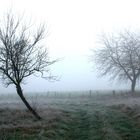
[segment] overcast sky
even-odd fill
[[[5,0],[1,1],[0,8],[0,21],[2,20],[4,15],[10,8],[18,15],[23,15],[24,13],[24,18],[38,24],[41,22],[45,22],[48,28],[48,36],[46,39],[46,47],[50,48],[49,49],[51,59],[60,58],[64,59],[53,66],[53,73],[61,77],[60,81],[50,83],[45,80],[41,80],[40,78],[28,78],[24,87],[25,91],[43,91],[53,90],[57,91],[66,90],[70,90],[109,89],[113,89],[124,87],[116,83],[112,85],[106,78],[97,78],[97,74],[94,65],[90,64],[88,56],[92,53],[90,50],[96,47],[99,47],[97,43],[98,41],[98,35],[102,32],[113,32],[121,30],[125,28],[132,29],[140,29],[140,7],[139,9],[140,4],[139,0]],[[12,92],[15,90],[11,87],[6,89],[0,86],[2,92]]]

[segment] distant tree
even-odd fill
[[[138,33],[134,33],[129,31],[125,31],[120,33],[115,36],[115,35],[110,36],[104,35],[100,39],[102,47],[97,49],[98,50],[94,51],[94,60],[98,70],[101,76],[108,75],[109,75],[112,80],[117,79],[121,80],[130,81],[131,83],[131,92],[133,93],[135,90],[136,82],[138,81],[140,74],[140,34]]]
[[[45,30],[45,26],[43,25],[39,26],[39,28],[35,29],[33,29],[37,31],[33,31],[29,30],[30,26],[28,27],[22,21],[20,18],[16,19],[14,15],[10,13],[9,12],[6,16],[4,24],[0,25],[0,71],[1,77],[5,85],[8,86],[11,84],[15,85],[17,93],[30,112],[38,119],[42,119],[41,118],[37,112],[32,108],[24,96],[23,93],[21,85],[25,79],[31,75],[38,73],[42,74],[40,76],[45,78],[48,79],[52,79],[56,77],[50,75],[50,70],[49,66],[55,63],[58,60],[50,61],[47,49],[41,45],[41,42],[43,38],[44,40]],[[44,77],[44,73],[48,75]]]

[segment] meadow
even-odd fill
[[[136,93],[133,95],[125,91],[120,91],[116,92],[112,91],[107,91],[102,94],[102,91],[90,91],[76,92],[50,92],[38,94],[28,94],[26,97],[30,103],[39,113],[44,119],[38,122],[30,113],[22,103],[16,94],[15,95],[11,94],[1,94],[0,99],[0,140],[140,140],[140,92]]]

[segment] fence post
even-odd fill
[[[93,90],[89,90],[89,97],[91,97],[92,91]]]
[[[115,96],[115,90],[113,90],[113,96]]]

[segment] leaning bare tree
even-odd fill
[[[134,33],[130,31],[125,31],[115,35],[117,36],[113,35],[111,36],[103,35],[100,41],[101,41],[101,43],[102,47],[96,50],[95,53],[94,59],[100,74],[102,75],[100,76],[109,75],[112,80],[116,79],[116,78],[122,81],[123,80],[130,81],[131,83],[131,88],[132,94],[135,90],[136,83],[139,78],[140,74],[140,34],[138,33]]]
[[[45,30],[45,26],[41,25],[34,33],[31,31],[29,29],[19,18],[16,21],[14,14],[13,16],[10,12],[6,17],[5,23],[0,26],[0,71],[1,77],[5,85],[8,86],[11,84],[14,84],[16,88],[17,93],[30,112],[38,119],[42,119],[41,118],[37,112],[32,108],[24,96],[21,85],[22,85],[23,81],[29,76],[36,73],[40,73],[43,78],[44,76],[44,71],[48,76],[44,77],[48,79],[54,78],[54,77],[50,75],[50,71],[49,66],[56,62],[56,60],[52,61],[51,62],[49,58],[47,49],[44,47],[42,47],[41,42],[43,38],[44,40]]]

